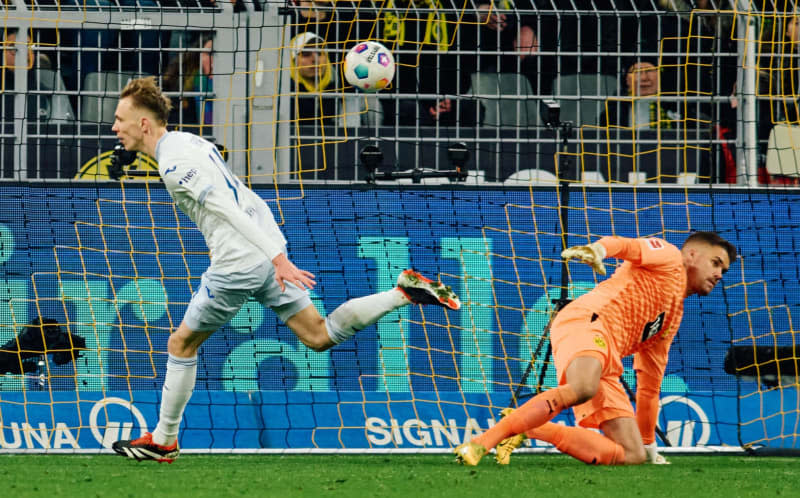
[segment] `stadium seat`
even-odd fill
[[[783,124],[778,124],[773,127],[770,133],[768,140],[766,166],[767,172],[771,175],[778,175],[785,176],[800,177],[800,171],[797,166],[800,165],[800,127]]]
[[[478,170],[469,170],[467,176],[465,180],[465,184],[470,185],[480,185],[486,182],[486,175],[484,171]]]
[[[75,113],[68,97],[65,93],[66,89],[61,76],[59,72],[49,69],[36,69],[31,70],[29,82],[30,89],[34,91],[47,92],[45,93],[29,93],[27,105],[28,105],[27,116],[32,120],[45,121],[51,124],[66,124],[75,122]]]
[[[556,185],[559,179],[552,173],[548,171],[539,169],[526,169],[524,170],[520,170],[510,175],[504,182],[505,185],[527,185],[532,183],[539,185]]]
[[[556,77],[553,82],[553,93],[556,97],[577,96],[579,100],[559,98],[561,109],[561,121],[570,121],[577,125],[597,125],[600,116],[604,109],[604,103],[607,98],[618,93],[618,83],[615,77],[601,74],[577,74],[573,75],[561,75]]]
[[[514,73],[472,73],[471,78],[471,85],[472,91],[482,105],[480,121],[484,127],[488,126],[522,127],[541,126],[541,121],[538,105],[540,101],[528,97],[533,94],[530,83],[525,76]],[[515,96],[519,98],[499,98],[504,96]]]
[[[647,180],[647,173],[640,171],[629,171],[628,174],[628,183],[634,185],[645,184]]]
[[[607,182],[605,178],[601,172],[595,171],[584,171],[582,174],[582,182],[585,184],[606,184]]]
[[[87,74],[83,82],[82,91],[96,93],[92,95],[83,94],[81,98],[80,118],[82,122],[107,124],[110,128],[113,121],[120,90],[133,78],[150,76],[146,74],[127,72],[95,72]]]

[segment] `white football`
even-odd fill
[[[395,72],[395,62],[391,53],[383,44],[373,41],[366,41],[357,44],[349,50],[344,59],[344,76],[348,83],[366,92],[375,92],[387,87],[392,80]]]

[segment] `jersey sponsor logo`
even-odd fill
[[[666,246],[665,245],[663,241],[658,239],[647,239],[647,243],[650,247],[650,248],[654,250],[662,249]]]
[[[367,440],[371,446],[386,447],[453,447],[470,440],[484,431],[477,419],[469,417],[465,421],[452,418],[446,420],[434,419],[424,420],[420,418],[397,419],[393,418],[386,420],[379,417],[368,417],[365,422]],[[492,419],[486,419],[486,426],[491,427],[496,422]]]
[[[593,339],[594,342],[598,347],[605,348],[607,347],[604,339],[602,336],[596,335]]]
[[[199,173],[197,169],[196,168],[192,168],[180,179],[178,183],[179,185],[183,185],[184,183],[188,183],[192,178],[196,177]]]
[[[642,338],[642,343],[660,332],[665,322],[665,312],[661,312],[653,321],[646,323],[643,331]]]

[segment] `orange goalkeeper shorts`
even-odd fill
[[[602,362],[602,371],[597,393],[593,398],[583,404],[572,406],[578,424],[584,427],[596,428],[605,421],[621,417],[634,417],[633,407],[619,379],[624,369],[621,359],[612,342],[608,340],[609,334],[601,320],[592,311],[578,308],[565,307],[557,316],[551,328],[551,341],[554,361],[560,386],[566,383],[566,370],[574,358],[581,356],[593,356]]]

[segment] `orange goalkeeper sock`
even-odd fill
[[[552,423],[548,423],[525,432],[528,437],[551,443],[560,451],[588,464],[607,465],[621,465],[625,463],[625,452],[623,447],[605,436],[591,430],[579,427],[570,427]]]
[[[548,422],[563,410],[575,404],[577,400],[577,395],[569,385],[564,385],[541,393],[534,397],[507,416],[501,419],[496,425],[472,440],[482,445],[488,449],[495,447],[501,440],[509,436],[519,434]]]

